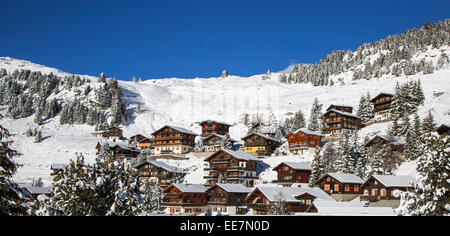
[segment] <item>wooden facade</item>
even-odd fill
[[[412,192],[414,189],[412,183],[407,183],[413,179],[406,176],[391,176],[375,175],[370,177],[363,183],[361,187],[362,191],[362,195],[360,197],[361,201],[377,202],[383,200],[400,200],[400,195],[396,195],[396,190]]]
[[[151,139],[153,145],[155,149],[155,155],[174,154],[182,154],[190,152],[194,149],[195,145],[195,138],[197,134],[183,128],[172,126],[166,125],[153,133],[154,138]]]
[[[333,110],[341,111],[342,112],[353,113],[353,107],[349,106],[341,105],[335,105],[333,104],[329,106],[326,111]]]
[[[208,206],[210,206],[213,214],[228,214],[226,215],[245,214],[246,202],[246,197],[252,190],[241,185],[237,184],[215,184],[206,191],[209,196]]]
[[[160,161],[151,161],[145,161],[135,166],[137,170],[138,175],[141,180],[147,181],[153,186],[157,185],[163,188],[167,187],[173,183],[178,183],[187,173],[177,168]]]
[[[257,172],[257,165],[260,160],[249,154],[242,151],[234,151],[225,149],[221,149],[208,157],[204,160],[209,163],[209,168],[203,169],[206,171],[210,171],[208,175],[203,178],[207,180],[207,185],[210,186],[218,183],[241,184],[248,186],[254,186],[254,180],[258,179]]]
[[[334,173],[327,173],[317,180],[314,184],[337,200],[340,201],[347,201],[352,200],[361,194],[361,186],[363,183],[362,179],[352,174]]]
[[[337,134],[341,133],[342,130],[354,131],[360,128],[361,122],[359,117],[350,113],[344,112],[337,110],[332,109],[328,111],[323,115],[323,124],[324,122],[323,132],[326,134]]]
[[[435,130],[439,135],[444,136],[448,136],[450,132],[450,126],[448,125],[443,124],[441,125]]]
[[[284,186],[290,186],[295,183],[301,183],[305,184],[309,183],[309,179],[311,174],[312,169],[310,163],[306,163],[298,162],[300,163],[288,162],[282,162],[272,170],[276,172],[277,172],[277,180],[273,182]]]
[[[110,154],[112,155],[120,161],[128,160],[133,159],[138,157],[141,152],[138,148],[130,147],[124,144],[114,143],[104,143],[98,142],[96,146],[97,151],[97,155],[99,153],[103,145],[107,144],[109,146]]]
[[[222,142],[226,137],[222,135],[214,134],[211,135],[203,139],[203,141],[206,153],[207,152],[216,152],[216,151],[220,150],[220,146]],[[238,141],[230,138],[231,143],[233,143],[233,144],[237,142]]]
[[[289,147],[290,153],[294,155],[310,153],[317,147],[320,147],[323,135],[317,132],[307,130],[303,129],[299,129],[299,130],[292,132],[288,133],[285,137],[288,141],[289,143]]]
[[[151,148],[151,139],[144,136],[140,134],[138,134],[131,137],[128,143],[130,145],[134,145],[134,144],[142,150],[144,149]]]
[[[393,100],[394,95],[386,93],[381,93],[374,98],[369,102],[373,103],[375,115],[375,120],[382,121],[391,119],[390,118],[390,114],[391,104]]]
[[[245,152],[247,152],[255,156],[260,157],[270,156],[280,144],[280,141],[268,136],[256,133],[252,133],[242,138],[245,142],[244,147]]]
[[[207,137],[213,134],[225,135],[229,133],[229,129],[231,126],[232,125],[224,122],[215,121],[211,120],[207,120],[202,122],[201,121],[200,125],[202,128],[202,132],[201,137]]]
[[[168,213],[173,215],[176,214],[197,215],[202,213],[206,208],[208,195],[205,188],[198,184],[194,185],[184,184],[173,184],[164,190],[165,198],[161,204],[163,206],[168,208]]]

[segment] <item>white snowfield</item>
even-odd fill
[[[425,104],[419,108],[418,114],[422,120],[431,109],[437,124],[450,123],[450,93],[449,89],[450,67],[433,72],[433,74],[395,77],[389,75],[377,79],[352,81],[352,71],[333,76],[335,83],[333,87],[315,87],[309,84],[285,84],[278,82],[280,73],[272,73],[269,79],[264,80],[262,74],[249,77],[230,76],[226,78],[208,78],[180,79],[176,78],[147,80],[141,83],[124,81],[119,81],[128,105],[129,112],[134,117],[123,127],[126,138],[138,134],[146,136],[167,124],[182,127],[199,134],[202,128],[197,123],[208,119],[226,122],[233,125],[230,130],[231,137],[241,142],[241,138],[248,132],[241,119],[244,113],[261,115],[267,118],[271,111],[282,123],[286,116],[301,110],[308,119],[313,100],[316,96],[322,105],[322,113],[331,104],[345,104],[353,107],[355,114],[361,97],[369,92],[373,98],[380,92],[393,93],[396,82],[403,83],[407,81],[420,79],[426,99]],[[84,125],[59,125],[59,116],[44,123],[40,128],[43,132],[44,142],[36,144],[33,137],[26,137],[25,132],[30,127],[37,127],[33,122],[34,116],[26,119],[14,120],[7,118],[0,120],[0,124],[9,129],[14,134],[12,147],[23,154],[15,159],[22,166],[14,177],[17,182],[29,182],[42,176],[46,185],[51,185],[50,164],[68,164],[70,159],[75,159],[75,153],[82,153],[89,163],[95,160],[95,146],[100,139],[90,136],[95,127]],[[163,161],[189,172],[185,179],[187,183],[203,183],[204,169],[207,165],[204,159],[188,154],[189,160],[183,161]],[[4,68],[11,73],[16,69],[27,69],[64,76],[68,73],[27,62],[8,58],[0,58],[0,68]],[[270,170],[283,161],[311,161],[312,156],[283,156],[268,158],[263,161],[271,166],[260,175],[260,182],[268,182],[276,178],[276,173]],[[359,136],[385,133],[390,124],[389,122],[371,125],[359,131]],[[407,162],[399,168],[399,174],[406,175],[415,174],[415,164]],[[436,59],[442,49],[450,56],[449,47],[444,47],[439,50],[430,50],[425,56]],[[142,114],[132,113],[139,104],[142,108]],[[344,84],[338,82],[337,78],[344,78]],[[95,81],[97,77],[85,76]],[[418,58],[425,57],[421,53]]]

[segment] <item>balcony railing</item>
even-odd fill
[[[171,202],[161,202],[161,205],[164,206],[181,206],[179,207],[188,206],[204,206],[207,204],[201,203],[187,203]]]

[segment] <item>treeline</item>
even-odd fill
[[[36,124],[41,125],[43,121],[54,118],[60,114],[60,124],[88,124],[101,129],[126,123],[127,119],[127,113],[126,104],[123,100],[123,95],[116,79],[107,79],[102,72],[97,82],[101,85],[96,84],[88,79],[73,75],[64,77],[58,77],[52,73],[48,74],[44,74],[38,71],[22,70],[16,70],[12,73],[8,73],[5,69],[0,69],[0,105],[6,106],[7,112],[7,116],[13,119],[17,119],[30,117],[34,115],[34,120]],[[69,92],[73,92],[74,96],[73,100],[67,99],[64,95]],[[97,85],[98,88],[92,89]]]
[[[443,22],[425,24],[421,29],[413,28],[400,35],[396,35],[390,36],[385,39],[372,43],[363,44],[356,51],[342,50],[333,51],[325,60],[320,60],[319,63],[307,65],[300,64],[295,66],[292,72],[288,74],[282,74],[280,78],[280,82],[285,83],[310,83],[316,86],[332,86],[338,81],[333,81],[330,76],[339,74],[348,71],[354,71],[353,80],[377,78],[390,74],[395,76],[408,75],[412,75],[420,73],[429,74],[448,65],[450,61],[446,53],[441,53],[435,66],[431,61],[424,58],[419,61],[412,61],[414,55],[421,52],[425,52],[430,48],[439,48],[443,46],[448,46],[450,42],[450,20],[448,19]]]

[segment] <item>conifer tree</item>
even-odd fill
[[[231,139],[229,135],[230,134],[226,134],[224,139],[221,141],[220,146],[223,149],[228,149],[232,150],[234,149],[233,146],[233,142],[232,144]]]
[[[324,165],[322,161],[322,156],[321,154],[322,150],[320,147],[316,147],[315,154],[311,165],[312,171],[311,169],[311,174],[309,180],[309,186],[314,186],[315,181],[317,181],[324,173],[325,175],[324,169]]]
[[[33,142],[38,143],[39,143],[43,141],[42,132],[40,131],[38,131],[35,137],[35,141]]]
[[[315,98],[311,110],[311,112],[308,124],[308,130],[321,132],[321,119],[322,121],[321,115],[322,117],[321,109],[322,109],[317,98]]]
[[[426,133],[430,133],[434,131],[437,127],[432,114],[431,111],[429,111],[427,116],[424,119],[422,123],[422,132],[426,134]]]

